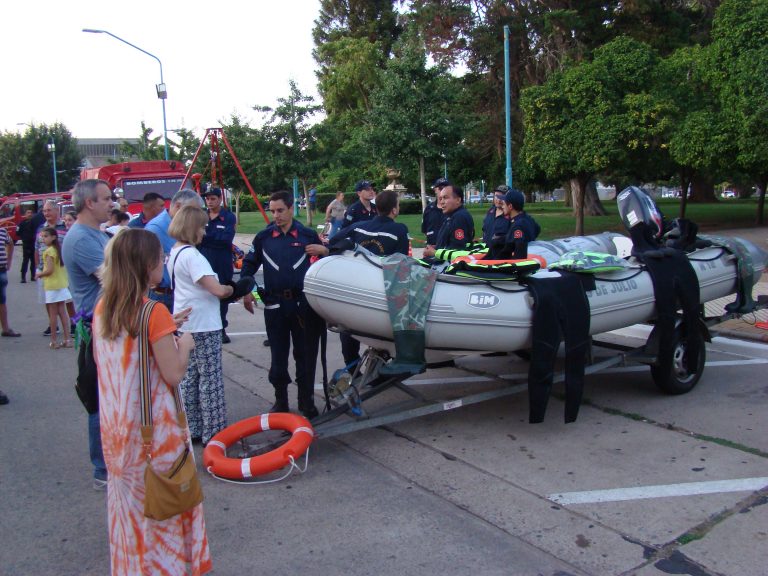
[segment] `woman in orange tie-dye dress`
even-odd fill
[[[141,440],[140,361],[137,341],[140,312],[149,286],[162,280],[164,254],[159,241],[151,232],[130,229],[115,237],[107,247],[102,276],[103,296],[94,311],[94,352],[98,369],[102,442],[108,473],[108,516],[112,575],[197,575],[207,573],[212,567],[205,528],[202,504],[162,522],[144,517],[144,474],[147,464]],[[150,372],[154,434],[152,449],[152,467],[159,472],[167,471],[182,451],[189,432],[179,426],[171,386],[177,386],[185,374],[189,353],[194,345],[191,335],[175,338],[176,323],[167,308],[161,304],[154,307],[149,320]]]

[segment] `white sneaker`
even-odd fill
[[[94,478],[93,483],[93,489],[97,491],[102,491],[106,490],[107,486],[107,481],[105,480]]]

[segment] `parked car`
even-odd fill
[[[482,197],[478,194],[473,194],[469,196],[469,200],[467,201],[471,204],[478,203],[480,203]]]

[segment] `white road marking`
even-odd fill
[[[481,376],[470,376],[468,377],[455,377],[445,378],[421,379],[409,378],[402,383],[409,385],[430,385],[446,383],[451,384],[482,382],[487,382],[495,380],[492,378]]]
[[[646,339],[653,327],[649,325],[641,324],[637,324],[627,327],[618,329],[613,331],[607,332],[609,334]],[[721,336],[716,336],[712,339],[712,343],[716,343],[734,345],[744,348],[750,348],[764,351],[768,346],[767,344],[734,338],[729,338]]]
[[[667,497],[750,491],[755,491],[768,486],[768,477],[750,478],[660,485],[575,492],[559,493],[548,495],[547,499],[560,504],[587,504]]]
[[[768,364],[768,359],[746,359],[742,360],[720,361],[711,361],[705,363],[705,367],[717,367],[732,366],[751,365]],[[618,367],[605,369],[600,371],[599,374],[609,374],[635,372],[645,371],[649,370],[649,367],[645,365],[634,365],[632,366]]]
[[[264,335],[268,334],[264,331],[259,331],[261,332],[228,332],[226,333],[230,336],[240,336],[259,335]]]

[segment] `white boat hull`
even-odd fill
[[[436,283],[425,326],[428,360],[479,352],[524,350],[531,346],[532,297],[525,287],[515,282],[483,282],[442,274]],[[312,265],[305,278],[304,291],[311,306],[335,329],[347,331],[364,343],[393,351],[392,332],[384,289],[383,274],[377,258],[347,251],[342,255],[324,258]],[[637,267],[624,270],[596,275],[596,289],[587,293],[591,311],[590,334],[596,334],[652,320],[656,313],[653,285],[649,274]],[[699,280],[702,303],[726,296],[736,291],[736,258],[721,248],[713,246],[688,254]],[[611,235],[606,241],[615,245],[615,249],[599,248],[590,240],[590,247],[578,246],[583,238],[568,239],[559,243],[567,249],[591,249],[623,255],[630,245],[619,235]],[[755,278],[759,278],[765,266],[766,254],[751,246]],[[557,272],[540,270],[535,277],[558,276]],[[547,260],[558,259],[548,245]],[[533,242],[528,253],[539,253]]]

